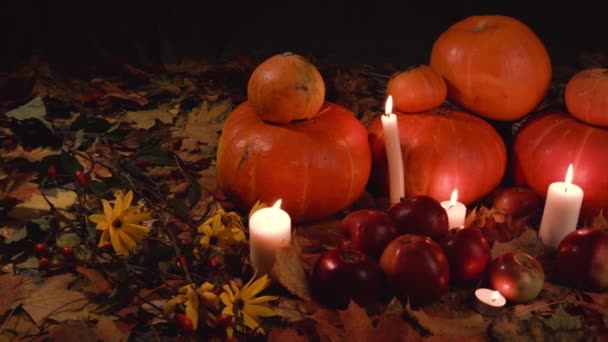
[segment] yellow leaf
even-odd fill
[[[170,124],[172,123],[176,115],[175,111],[171,111],[165,107],[159,107],[154,109],[139,111],[129,111],[123,116],[122,121],[125,122],[134,123],[136,128],[144,129],[147,130],[151,128],[156,124],[156,120],[159,120],[161,123]]]
[[[485,319],[479,314],[471,311],[469,314],[462,314],[461,317],[456,318],[444,317],[440,315],[429,315],[424,309],[412,310],[408,302],[406,306],[406,311],[408,315],[416,320],[418,324],[434,335],[443,335],[455,338],[462,337],[474,337],[486,334],[490,321]]]
[[[311,296],[308,284],[308,280],[303,263],[300,257],[301,253],[300,248],[294,241],[291,245],[280,248],[276,252],[276,258],[272,273],[273,277],[289,291],[300,298],[306,300],[311,300]]]
[[[183,118],[178,119],[176,123],[176,129],[172,135],[177,138],[192,138],[197,140],[201,143],[213,147],[217,146],[221,130],[225,119],[232,109],[232,104],[230,100],[225,100],[221,102],[210,103],[206,101],[198,108],[194,109]]]
[[[49,148],[42,147],[38,147],[34,149],[28,151],[24,150],[22,146],[20,145],[13,150],[9,152],[5,151],[0,151],[3,158],[8,159],[23,158],[31,162],[36,162],[41,161],[44,157],[57,154],[57,151]]]
[[[37,213],[50,211],[50,207],[42,194],[34,194],[26,201],[18,204],[8,213],[9,217],[16,218],[27,218]],[[51,204],[57,209],[66,209],[73,205],[76,201],[77,195],[74,191],[61,189],[55,189],[55,190],[46,194],[46,197]]]

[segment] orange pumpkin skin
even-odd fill
[[[608,178],[605,173],[608,168],[608,129],[597,127],[580,122],[571,115],[559,109],[548,109],[541,114],[533,117],[525,122],[515,137],[513,147],[513,159],[511,165],[513,169],[514,180],[516,184],[527,185],[544,199],[549,185],[554,182],[563,181],[569,165],[573,163],[573,183],[581,187],[585,191],[581,211],[581,218],[588,221],[602,210],[605,216],[608,211]]]
[[[325,99],[325,86],[323,78],[316,67],[302,56],[291,53],[285,53],[272,56],[257,66],[250,77],[247,89],[248,100],[253,108],[264,121],[275,123],[288,123],[292,121],[311,118],[317,115]]]
[[[535,33],[523,23],[511,17],[495,15],[472,16],[454,24],[441,34],[435,42],[431,50],[430,66],[445,78],[448,88],[448,98],[459,104],[466,109],[486,118],[502,121],[512,121],[520,119],[535,109],[545,96],[550,85],[552,71],[550,58],[543,44]]]
[[[419,66],[396,73],[388,82],[386,92],[393,97],[393,105],[396,111],[411,113],[426,111],[439,107],[445,101],[447,94],[447,89],[445,81],[442,76],[437,73],[427,65],[419,65]]]
[[[397,113],[397,117],[404,169],[405,196],[428,195],[439,201],[449,200],[453,189],[457,188],[459,192],[458,201],[468,205],[479,200],[492,191],[501,182],[506,170],[506,147],[501,137],[492,126],[482,119],[463,111],[443,107],[435,112],[428,112],[409,114]],[[382,123],[378,115],[368,126],[369,139],[372,152],[372,173],[370,179],[370,192],[378,194],[388,194],[388,182],[387,161]]]
[[[579,71],[568,82],[565,89],[565,102],[568,112],[580,120],[593,125],[604,127],[608,127],[608,69],[604,68],[592,68]]]
[[[315,118],[286,125],[272,125],[261,120],[248,102],[244,102],[235,109],[226,120],[217,151],[217,178],[220,189],[241,211],[246,212],[259,200],[270,205],[282,198],[282,206],[296,223],[313,221],[328,217],[349,206],[362,194],[369,177],[371,166],[371,155],[366,128],[345,108],[326,102]]]

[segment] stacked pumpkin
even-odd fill
[[[281,199],[283,209],[288,212],[294,222],[307,222],[325,218],[351,205],[363,192],[369,177],[371,166],[371,154],[365,126],[347,109],[325,100],[325,83],[317,68],[301,55],[289,53],[275,55],[258,65],[250,77],[247,90],[248,99],[234,109],[225,122],[217,150],[217,178],[220,189],[241,211],[246,212],[258,201],[271,204]]]

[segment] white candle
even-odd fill
[[[403,200],[405,187],[404,182],[404,177],[403,162],[399,134],[397,117],[392,111],[393,103],[392,96],[389,95],[386,102],[385,111],[385,115],[382,115],[381,119],[383,127],[385,146],[387,155],[389,179],[390,199],[390,204],[393,205]]]
[[[545,245],[556,248],[564,237],[576,229],[582,204],[584,194],[582,189],[578,185],[572,184],[573,174],[573,166],[570,164],[565,177],[565,182],[553,182],[548,188],[545,204],[539,231],[539,236]]]
[[[485,315],[492,316],[497,314],[506,304],[506,298],[497,291],[491,289],[485,288],[480,288],[475,290],[475,309],[479,312]]]
[[[464,226],[467,207],[462,203],[457,201],[458,197],[458,190],[454,189],[452,193],[449,201],[442,201],[441,204],[447,213],[449,226],[450,229],[462,226]]]
[[[271,207],[263,208],[258,210],[253,213],[249,220],[250,255],[253,268],[257,271],[258,276],[269,273],[274,265],[276,250],[282,246],[290,244],[291,238],[291,220],[289,214],[280,208],[281,202],[281,198]]]

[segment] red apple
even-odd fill
[[[441,205],[440,202],[429,196],[423,195],[419,195],[407,198],[391,207],[388,212],[395,225],[399,234],[414,234],[427,236],[435,241],[439,241],[448,231],[449,227],[447,214],[445,210]]]
[[[524,252],[519,251],[517,252],[509,252],[501,255],[492,261],[488,268],[488,276],[491,287],[499,292],[509,301],[516,303],[526,303],[536,298],[542,289],[544,284],[544,270],[538,261],[532,256]]]
[[[450,268],[450,278],[453,284],[464,285],[468,285],[474,282],[481,280],[491,259],[491,252],[489,244],[483,235],[480,229],[470,227],[470,228],[459,227],[450,229],[449,231],[439,243],[447,258]]]
[[[530,188],[522,187],[505,187],[497,190],[493,196],[492,207],[515,218],[537,214],[542,208],[543,203],[541,198],[532,190]]]
[[[383,211],[372,209],[361,209],[348,214],[341,222],[339,230],[343,238],[342,247],[356,249],[377,260],[380,256],[388,243],[397,237],[397,232],[389,215]]]
[[[556,274],[560,281],[567,285],[580,289],[599,291],[608,289],[608,232],[597,228],[591,228],[587,227],[576,230],[565,236],[560,243],[556,255]]]
[[[312,295],[322,304],[337,309],[347,309],[351,299],[361,306],[367,306],[379,297],[382,277],[382,272],[377,263],[359,250],[338,248],[323,253],[313,268],[310,281]]]
[[[191,319],[187,316],[184,314],[180,313],[175,316],[175,321],[177,326],[179,330],[187,332],[192,332],[194,329],[193,323]]]
[[[439,298],[448,290],[450,271],[448,262],[440,246],[428,237],[411,234],[404,234],[391,241],[385,249],[380,259],[380,266],[386,276],[388,283],[399,298],[409,298],[410,303],[414,306],[425,305]]]

